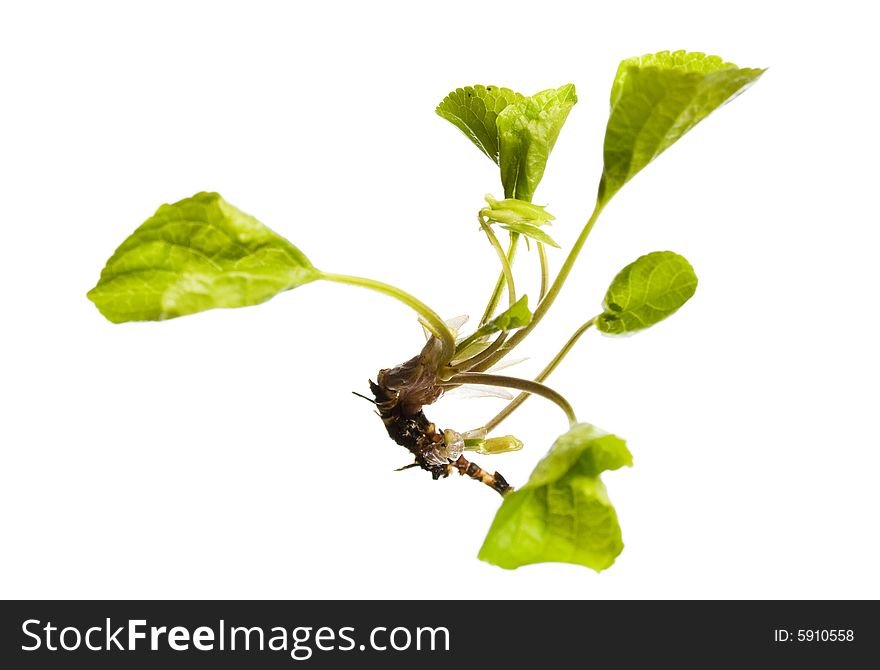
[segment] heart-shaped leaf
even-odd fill
[[[499,160],[499,142],[496,121],[498,114],[511,104],[523,98],[521,94],[504,87],[476,85],[459,88],[448,94],[436,109],[436,113],[456,126],[484,153],[497,164]]]

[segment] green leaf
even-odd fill
[[[473,349],[485,343],[482,338],[503,330],[511,330],[524,327],[531,321],[532,315],[528,307],[528,296],[523,294],[512,306],[490,321],[481,326],[469,336],[458,342],[456,359],[460,361],[476,353]]]
[[[297,248],[250,216],[227,203],[217,193],[201,193],[171,205],[164,205],[119,246],[104,268],[98,283],[87,295],[106,318],[115,323],[146,320],[162,320],[220,307],[238,307],[258,304],[279,293],[319,278],[320,274]]]
[[[559,248],[559,245],[542,229],[530,224],[524,223],[511,223],[500,226],[504,229],[513,232],[519,233],[525,236],[554,247]]]
[[[500,161],[501,177],[506,197],[527,201],[531,201],[534,192],[542,178],[548,158],[571,109],[577,100],[574,84],[568,84],[556,89],[549,89],[510,104],[498,116],[497,123],[500,136]]]
[[[692,267],[685,258],[673,252],[665,251],[651,253],[641,257],[621,270],[614,279],[604,298],[604,312],[597,318],[596,327],[606,334],[619,335],[638,331],[650,327],[674,313],[694,295],[697,285],[697,278]]]
[[[632,177],[713,111],[741,93],[763,73],[763,69],[743,69],[718,57],[696,52],[675,51],[663,52],[625,60],[620,64],[611,92],[611,110],[604,143],[604,168],[599,190],[599,202],[604,204]]]
[[[522,95],[506,88],[477,85],[457,89],[446,96],[436,109],[436,113],[456,126],[482,151],[497,164],[499,160],[499,142],[496,121],[498,114],[510,104],[522,99]]]
[[[600,571],[610,566],[624,547],[616,513],[599,475],[604,471],[632,465],[632,457],[623,440],[586,423],[575,425],[557,440],[523,487],[506,495],[497,513],[479,554],[479,558],[507,570],[538,562],[564,562],[578,564]]]
[[[474,335],[480,337],[504,330],[512,330],[526,326],[531,320],[532,315],[528,305],[528,296],[523,294],[512,306],[490,321],[479,328]]]

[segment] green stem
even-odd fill
[[[578,328],[561,349],[545,368],[537,375],[534,381],[540,383],[546,380],[568,353],[580,338],[589,328],[593,326],[597,317],[593,317]],[[528,399],[529,393],[521,393],[506,406],[494,417],[481,427],[487,434],[494,429]]]
[[[541,279],[539,297],[539,303],[546,296],[549,279],[549,272],[545,246],[542,242],[537,242],[537,249],[540,263],[541,275]]]
[[[440,340],[442,345],[442,364],[448,362],[454,356],[455,348],[455,338],[452,332],[439,315],[418,299],[406,292],[394,286],[375,280],[360,277],[322,272],[321,278],[332,282],[363,287],[382,293],[396,299],[416,311],[423,319],[434,336]]]
[[[565,413],[571,425],[577,423],[576,416],[571,406],[563,396],[554,390],[538,382],[500,375],[467,372],[457,374],[450,378],[444,385],[455,386],[463,384],[473,384],[488,385],[512,388],[531,394],[539,395],[557,404]]]
[[[516,296],[514,279],[510,263],[494,232],[482,216],[478,214],[478,219],[481,227],[495,250],[502,266],[502,274],[506,280],[507,290],[509,298],[509,305],[512,306],[516,303]]]
[[[497,281],[493,292],[478,326],[484,325],[490,320],[496,309],[506,282],[506,275],[502,272]],[[506,256],[509,265],[512,265],[514,258],[519,237],[519,233],[510,233],[510,239]]]
[[[569,254],[550,288],[533,313],[530,323],[525,327],[517,331],[508,341],[503,348],[490,357],[479,366],[479,370],[484,370],[492,366],[505,356],[523,340],[538,324],[554,302],[571,271],[574,264],[605,204],[598,201],[593,212],[581,232]]]

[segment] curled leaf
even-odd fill
[[[511,198],[498,201],[490,194],[486,194],[485,199],[489,206],[481,209],[479,214],[492,222],[503,224],[517,224],[524,223],[536,226],[544,225],[555,219],[553,215],[546,211],[545,207],[528,202]]]
[[[555,89],[547,89],[527,98],[522,98],[505,107],[498,115],[497,121],[499,133],[501,178],[506,197],[530,201],[544,173],[546,163],[570,111],[577,100],[574,84],[568,84]]]
[[[600,571],[610,566],[624,547],[617,517],[600,476],[602,472],[632,465],[632,457],[623,440],[589,424],[575,424],[567,433],[557,439],[547,456],[539,463],[524,486],[506,495],[489,530],[479,554],[480,559],[507,569],[540,562],[563,562],[579,564]]]

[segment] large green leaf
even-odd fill
[[[530,201],[543,176],[548,158],[571,109],[577,100],[574,84],[568,84],[556,89],[549,89],[510,104],[498,116],[497,122],[500,138],[500,161],[501,177],[506,197]]]
[[[565,562],[583,565],[598,571],[609,567],[624,547],[616,514],[599,475],[604,471],[632,465],[632,457],[623,440],[586,423],[574,426],[556,441],[548,454],[536,467],[527,483],[521,488],[507,495],[495,517],[479,554],[481,559],[507,569],[540,562]]]
[[[499,142],[496,121],[498,114],[510,104],[522,99],[522,95],[506,88],[477,85],[463,87],[449,93],[436,109],[436,113],[456,126],[482,151],[497,164],[499,160]]]
[[[672,53],[666,51],[622,61],[612,86],[610,119],[607,126],[604,147],[604,168],[599,190],[599,203],[605,203],[632,177],[713,111],[741,93],[763,73],[763,69],[743,69],[718,57],[696,52],[677,51]]]
[[[607,334],[616,335],[627,334],[647,328],[670,316],[692,297],[697,287],[697,278],[692,267],[685,258],[673,252],[665,251],[651,253],[641,257],[620,271],[611,284],[604,299],[604,311],[596,321],[596,328]]]
[[[281,292],[319,278],[319,273],[297,248],[253,218],[228,203],[217,193],[201,193],[173,204],[160,206],[157,212],[124,241],[108,261],[96,286],[87,294],[105,317],[113,322],[167,319],[219,307],[238,307],[258,304]]]

